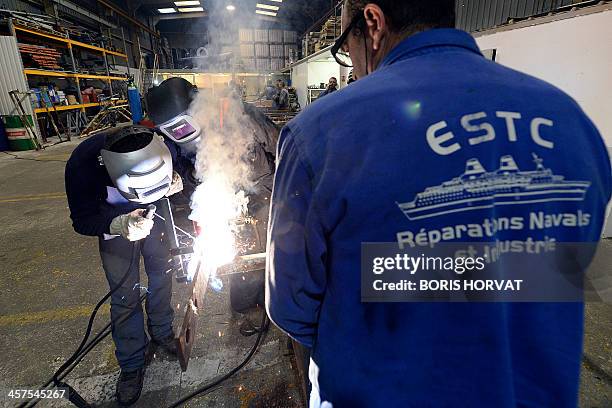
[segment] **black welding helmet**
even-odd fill
[[[150,129],[140,126],[125,126],[112,129],[105,136],[104,147],[101,151],[102,160],[113,183],[123,197],[132,202],[146,204],[154,202],[164,197],[170,189],[173,174],[172,159],[171,153],[161,137],[153,133]]]
[[[179,145],[185,150],[194,152],[197,150],[201,129],[192,115],[189,108],[196,95],[197,89],[193,85],[183,78],[174,77],[166,80],[157,86],[149,89],[146,95],[146,102],[150,118],[154,121],[159,132]]]

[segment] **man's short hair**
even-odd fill
[[[455,0],[405,0],[401,1],[395,0],[347,0],[347,4],[350,15],[354,16],[363,10],[368,3],[376,4],[382,9],[389,22],[391,31],[402,33],[416,29],[420,30],[424,29],[439,28],[455,28]]]
[[[337,78],[335,77],[330,77],[330,80],[333,79],[337,81]]]

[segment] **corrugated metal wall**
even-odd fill
[[[11,36],[0,36],[0,69],[0,115],[4,115],[15,114],[15,110],[14,105],[9,97],[8,92],[14,90],[18,90],[22,92],[28,91],[28,87],[23,72],[23,68],[20,57],[15,38]],[[32,108],[28,97],[22,103],[25,110],[31,114]]]
[[[555,10],[560,7],[579,2],[575,0],[457,0],[456,7],[457,27],[470,32],[483,30],[506,23],[509,19],[516,18],[524,18],[549,12]]]

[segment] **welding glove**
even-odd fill
[[[120,235],[130,241],[137,241],[145,238],[149,235],[154,224],[154,221],[143,217],[144,209],[137,209],[128,214],[121,215],[113,219],[110,225],[110,233],[114,235]]]
[[[183,184],[181,176],[175,171],[174,171],[171,185],[166,197],[169,197],[173,195],[182,191],[183,189]]]

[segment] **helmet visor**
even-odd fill
[[[159,131],[175,142],[180,144],[189,142],[197,138],[200,133],[200,127],[190,115],[182,115],[174,119],[159,126]]]

